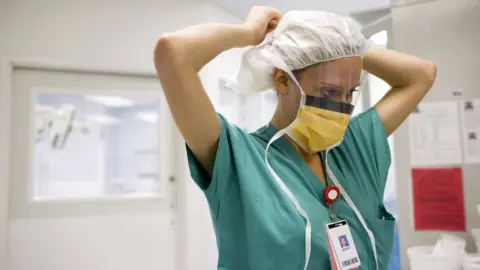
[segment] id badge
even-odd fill
[[[342,220],[336,222],[330,223],[325,225],[326,234],[328,243],[328,247],[332,269],[333,270],[346,270],[357,269],[361,264],[349,227],[347,221]]]

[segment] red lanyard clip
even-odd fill
[[[326,204],[327,207],[330,207],[330,204],[336,201],[337,201],[340,196],[340,191],[336,186],[332,185],[328,186],[327,186],[324,191],[323,194]]]

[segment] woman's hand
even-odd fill
[[[274,30],[277,26],[281,18],[281,14],[277,9],[261,6],[255,6],[251,8],[251,9],[244,25],[251,31],[254,45],[258,45],[265,39],[266,35]]]

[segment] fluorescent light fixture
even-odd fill
[[[87,96],[87,97],[95,102],[103,105],[107,107],[130,107],[134,105],[134,102],[131,100],[123,97],[117,96]]]
[[[140,112],[135,114],[135,117],[143,121],[150,123],[156,123],[158,120],[158,113],[154,112]]]
[[[104,125],[115,125],[121,122],[120,121],[118,118],[102,114],[99,114],[95,115],[91,115],[87,116],[88,121]]]
[[[388,41],[388,34],[386,30],[383,30],[375,34],[370,37],[370,40],[377,45],[387,45]]]

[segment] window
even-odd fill
[[[392,160],[392,164],[388,176],[384,196],[385,203],[388,210],[396,216],[397,213],[396,208],[395,172],[394,155],[394,143],[393,145],[394,136],[393,135],[389,137],[389,144],[391,152]],[[381,79],[371,74],[368,75],[369,95],[370,105],[373,106],[390,90],[391,86],[389,85]],[[385,29],[374,34],[369,38],[374,47],[377,48],[386,49],[388,42],[388,33]]]
[[[116,196],[158,196],[160,190],[159,130],[158,125],[160,100],[154,96],[127,96],[99,95],[68,93],[36,92],[34,99],[35,108],[34,113],[35,124],[34,133],[35,142],[34,147],[32,196],[34,200],[57,200],[94,198]]]

